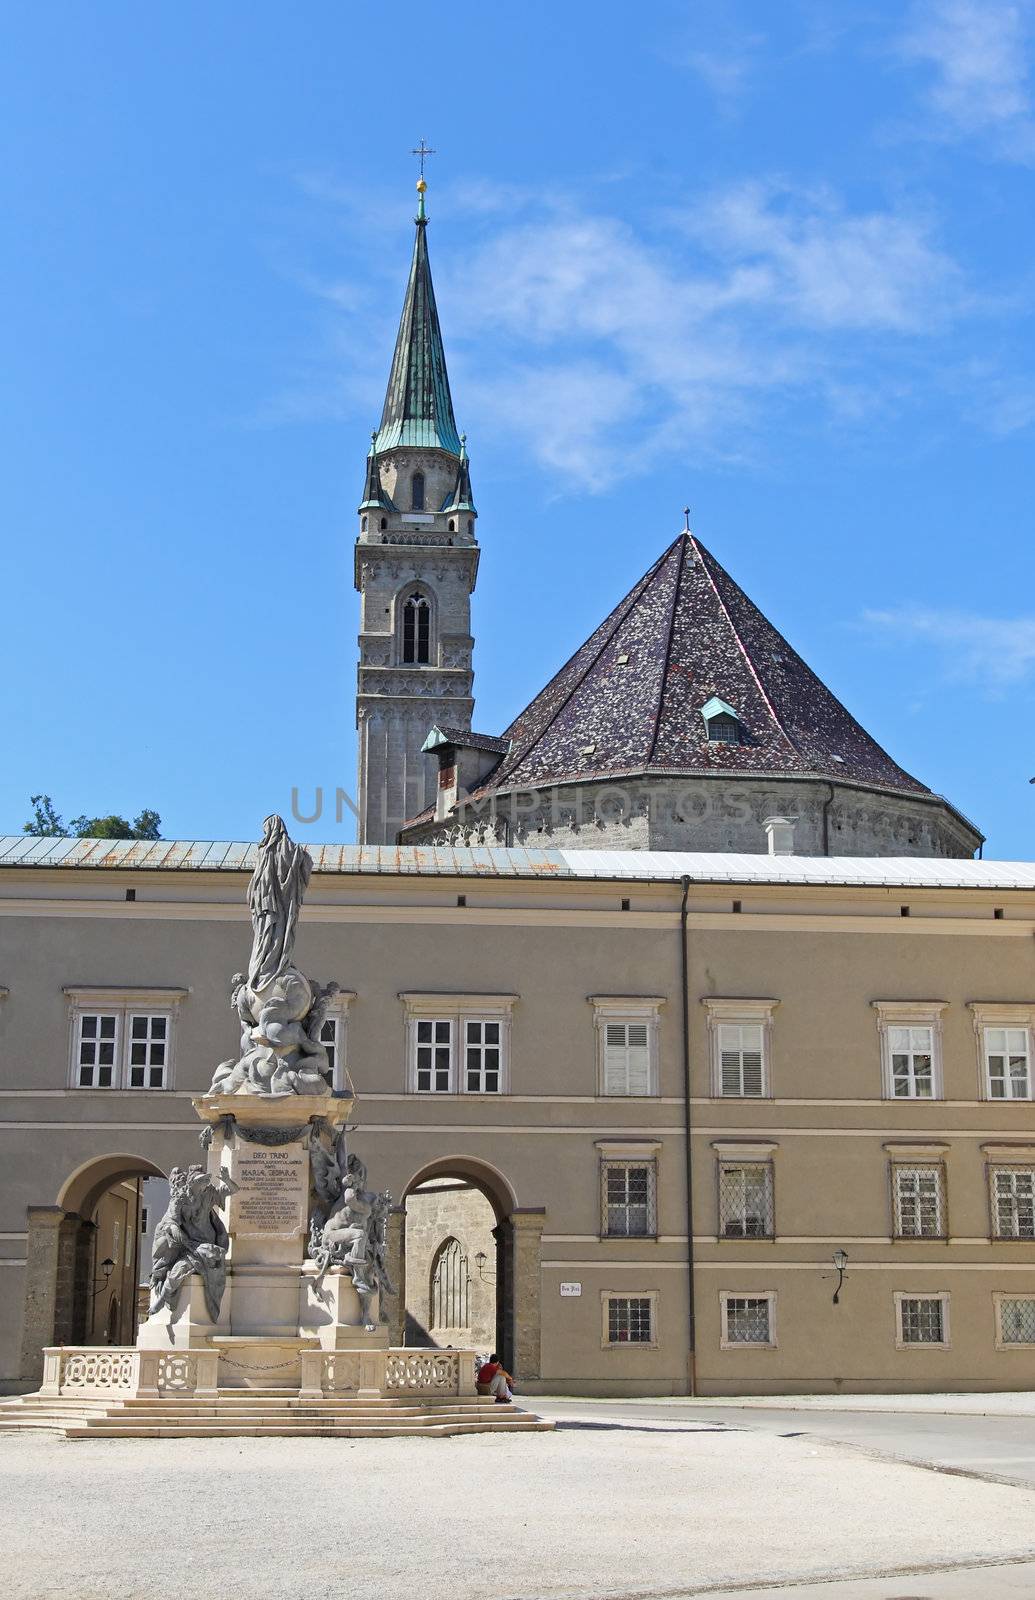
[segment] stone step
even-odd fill
[[[443,1437],[460,1434],[505,1431],[552,1431],[554,1423],[527,1415],[528,1420],[493,1418],[464,1419],[450,1422],[438,1418],[430,1419],[425,1425],[380,1423],[367,1425],[339,1422],[323,1424],[287,1423],[246,1425],[242,1423],[152,1426],[140,1423],[131,1428],[118,1429],[99,1422],[87,1424],[64,1424],[63,1431],[67,1439],[121,1438],[298,1437],[367,1438],[421,1436]]]

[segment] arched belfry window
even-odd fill
[[[469,1273],[468,1260],[458,1239],[450,1237],[441,1244],[434,1257],[431,1273],[429,1302],[431,1328],[467,1328],[469,1324]]]
[[[423,511],[425,506],[425,478],[422,472],[417,471],[413,473],[411,481],[411,509],[415,511]]]
[[[430,606],[428,598],[418,591],[408,596],[404,603],[402,617],[402,660],[404,664],[427,664],[430,659]]]

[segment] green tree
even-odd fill
[[[92,818],[82,815],[73,818],[66,829],[60,815],[56,813],[49,795],[37,795],[29,798],[35,812],[32,819],[24,824],[23,831],[40,837],[68,837],[139,840],[156,840],[160,838],[161,817],[152,809],[144,809],[132,823],[118,814]]]

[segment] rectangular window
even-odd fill
[[[724,1294],[720,1296],[721,1312],[721,1344],[723,1348],[751,1346],[770,1348],[775,1347],[775,1295],[771,1293],[752,1295]]]
[[[78,1089],[145,1090],[166,1090],[172,1087],[174,1010],[187,991],[175,989],[69,988],[64,991],[70,1003],[71,1035],[70,1085]]]
[[[763,1026],[755,1023],[723,1023],[718,1026],[718,1040],[720,1071],[720,1091],[722,1096],[735,1097],[761,1097],[764,1093],[763,1052]]]
[[[888,1044],[891,1066],[891,1082],[893,1098],[932,1098],[934,1094],[934,1051],[933,1028],[923,1026],[893,1026],[888,1028]]]
[[[650,1344],[654,1342],[652,1298],[648,1296],[608,1296],[606,1303],[607,1325],[607,1343],[612,1344]]]
[[[128,1086],[132,1088],[148,1088],[157,1089],[165,1087],[169,1022],[168,1016],[160,1014],[129,1014],[128,1066]]]
[[[452,1055],[453,1019],[416,1019],[415,1028],[416,1050],[416,1090],[421,1093],[449,1093],[452,1086]]]
[[[630,1162],[606,1160],[601,1163],[603,1236],[608,1237],[656,1237],[656,1179],[654,1162]]]
[[[501,1089],[502,1043],[500,1021],[465,1018],[464,1022],[465,1038],[465,1086],[468,1093],[499,1093]]]
[[[772,1238],[774,1230],[772,1163],[734,1163],[719,1161],[719,1233],[724,1238]]]
[[[893,1176],[895,1219],[895,1236],[899,1238],[922,1237],[940,1237],[944,1235],[943,1173],[940,1165],[909,1167],[893,1164],[892,1172]]]
[[[994,1167],[990,1171],[993,1230],[995,1237],[1006,1238],[1035,1239],[1035,1168],[1019,1167]]]
[[[987,1092],[990,1099],[1031,1099],[1030,1044],[1029,1029],[1022,1027],[985,1027],[984,1034]]]
[[[997,1295],[996,1300],[998,1343],[1001,1347],[1026,1347],[1035,1346],[1035,1295],[1023,1295],[1017,1296]]]
[[[650,1030],[648,1021],[608,1021],[604,1025],[604,1054],[603,1091],[605,1095],[646,1096],[651,1093]]]
[[[112,1013],[82,1013],[78,1019],[78,1039],[76,1065],[76,1086],[83,1088],[109,1088],[114,1086],[118,1067],[117,1056],[119,1015]]]
[[[898,1329],[898,1344],[903,1347],[948,1347],[948,1295],[916,1296],[896,1294]]]

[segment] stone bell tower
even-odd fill
[[[399,828],[435,801],[436,765],[421,749],[433,723],[468,731],[474,706],[470,598],[475,586],[479,555],[465,439],[456,428],[428,256],[424,180],[421,176],[413,256],[380,426],[371,438],[355,553],[355,585],[361,596],[357,698],[359,844],[394,844]]]

